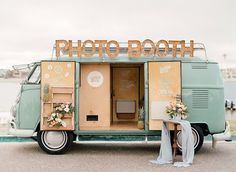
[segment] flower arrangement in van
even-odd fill
[[[170,102],[170,103],[166,108],[166,112],[171,118],[172,119],[177,119],[178,116],[181,119],[186,119],[187,117],[187,112],[188,114],[187,107],[184,103],[183,104],[180,100],[180,102],[174,102],[176,103]]]
[[[49,127],[59,127],[61,126],[66,127],[66,122],[63,120],[65,115],[67,114],[70,115],[74,112],[74,108],[71,103],[59,103],[54,106],[55,110],[52,112],[48,118],[47,122]]]
[[[56,113],[67,114],[71,114],[74,110],[74,108],[73,108],[71,103],[60,103],[55,106],[55,111]]]
[[[139,109],[138,118],[138,122],[137,127],[140,129],[144,129],[144,118],[145,114],[143,106]]]

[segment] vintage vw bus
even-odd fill
[[[200,149],[206,136],[224,132],[226,127],[224,111],[224,88],[218,64],[195,55],[196,50],[200,50],[204,48],[196,48],[192,40],[189,45],[182,41],[169,41],[161,40],[156,43],[151,40],[147,39],[143,41],[131,40],[122,44],[115,41],[98,40],[94,41],[90,40],[73,42],[64,40],[58,40],[55,45],[56,57],[51,59],[35,63],[34,67],[26,81],[22,83],[20,92],[12,109],[13,120],[11,124],[10,134],[21,137],[33,137],[36,133],[39,146],[46,152],[52,154],[65,153],[70,147],[73,141],[78,141],[85,136],[93,137],[102,135],[108,141],[116,137],[133,138],[140,136],[147,142],[151,137],[161,135],[162,120],[169,118],[165,111],[167,105],[179,98],[188,106],[188,119],[192,126],[196,151]],[[177,145],[181,148],[181,130],[177,135]]]

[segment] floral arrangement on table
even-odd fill
[[[188,114],[187,107],[184,103],[183,104],[180,100],[180,102],[175,102],[177,103],[170,102],[170,103],[166,108],[166,112],[170,117],[172,119],[178,119],[176,120],[186,119],[187,117],[187,112]]]
[[[66,122],[63,120],[66,114],[70,115],[74,112],[74,108],[71,103],[59,103],[54,106],[55,110],[55,111],[52,112],[48,118],[47,122],[49,127],[59,127],[61,126],[66,127]]]

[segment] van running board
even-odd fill
[[[98,140],[100,141],[96,140],[90,140],[92,141],[88,140],[79,140],[79,136],[76,136],[76,140],[73,142],[78,143],[115,143],[113,144],[118,143],[159,143],[162,141],[151,140],[149,141],[147,136],[145,136],[145,140],[131,141],[118,141],[110,140],[112,141],[106,140]]]

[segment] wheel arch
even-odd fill
[[[40,130],[40,122],[38,122],[37,126],[36,124],[35,132],[41,131]]]
[[[36,126],[35,130],[33,131],[38,132],[40,131],[40,122],[38,120],[38,124]],[[75,141],[77,136],[73,131],[71,131],[73,135],[73,141]]]
[[[193,125],[201,127],[201,128],[205,137],[206,136],[209,134],[210,134],[208,125],[205,123],[191,123],[191,126],[193,126]]]

